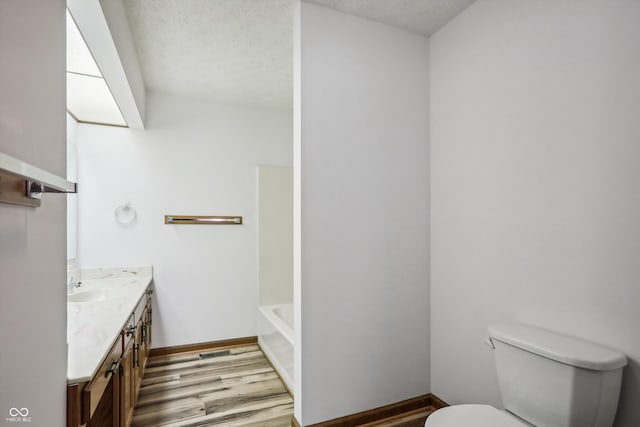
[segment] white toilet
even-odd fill
[[[626,357],[621,353],[603,346],[551,331],[517,323],[489,325],[489,342],[494,350],[494,356],[504,411],[488,405],[465,404],[446,407],[436,411],[426,420],[425,427],[521,427],[525,426],[550,427],[612,427],[618,403],[623,368],[627,363]]]

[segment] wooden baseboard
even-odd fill
[[[430,393],[392,404],[354,414],[314,424],[307,427],[355,427],[412,412],[421,409],[433,408],[435,410],[448,405],[442,400]],[[295,417],[292,417],[291,424],[292,427],[300,427],[299,423]]]
[[[438,409],[449,406],[446,402],[431,393],[429,393],[430,398],[431,396],[432,401],[431,406],[432,406],[437,409]]]
[[[221,349],[230,347],[234,347],[246,345],[257,345],[258,341],[256,335],[251,337],[247,337],[232,339],[200,343],[177,346],[157,348],[152,348],[150,351],[149,357],[162,356],[184,353],[195,352],[212,349]]]

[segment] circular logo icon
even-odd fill
[[[19,409],[14,407],[9,410],[9,414],[11,417],[15,417],[20,416],[25,417],[29,414],[29,410],[27,408],[23,408]]]

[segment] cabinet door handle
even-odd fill
[[[135,366],[140,366],[139,353],[140,344],[135,344],[134,346],[134,350]]]
[[[127,328],[126,333],[127,336],[133,335],[136,331],[137,327],[136,325],[132,325]]]
[[[120,360],[113,360],[109,368],[107,369],[105,373],[105,377],[107,377],[111,374],[112,375],[116,373],[117,370],[118,372],[120,365]]]
[[[142,342],[146,342],[147,331],[147,327],[146,323],[143,323],[142,326]]]

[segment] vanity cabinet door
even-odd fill
[[[122,343],[121,338],[117,339],[95,376],[83,390],[81,397],[81,422],[89,427],[119,427],[120,395],[121,384],[120,383],[120,359],[122,352]]]
[[[142,324],[140,346],[140,379],[142,380],[145,371],[146,365],[150,351],[151,345],[151,329],[152,325],[151,316],[151,298],[149,295],[147,302],[143,315],[142,320]]]
[[[137,404],[137,398],[141,383],[143,375],[143,367],[144,363],[143,359],[144,355],[144,342],[143,338],[144,328],[144,314],[139,319],[137,325],[136,337],[134,345],[134,404]]]
[[[135,357],[134,350],[135,340],[133,335],[125,338],[125,346],[121,361],[120,396],[120,409],[119,413],[120,427],[128,427],[132,419],[135,406],[135,373]]]
[[[152,326],[153,322],[152,315],[152,299],[150,294],[149,296],[148,303],[146,312],[148,329],[147,332],[147,355],[150,353],[152,341]]]

